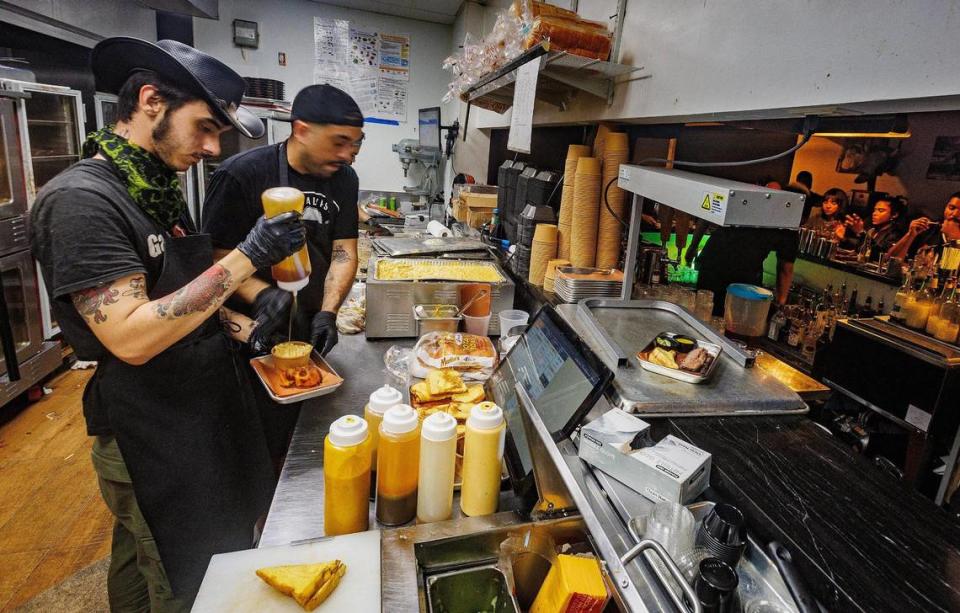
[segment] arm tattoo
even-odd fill
[[[101,307],[116,304],[121,293],[109,285],[102,285],[100,286],[91,288],[73,293],[71,297],[74,305],[77,310],[88,322],[92,319],[93,323],[103,323],[107,321],[107,315],[101,311]]]
[[[229,289],[232,282],[232,274],[221,265],[215,264],[181,289],[156,301],[154,306],[157,316],[162,319],[173,319],[204,311],[221,300]]]
[[[341,246],[334,246],[332,252],[332,262],[348,262],[353,259],[351,255]]]
[[[123,296],[130,296],[136,299],[147,299],[147,296],[145,284],[145,278],[142,276],[138,276],[131,279],[129,283],[129,288],[122,293]]]

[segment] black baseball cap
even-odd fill
[[[354,127],[362,127],[364,123],[364,117],[359,107],[353,98],[342,90],[328,84],[320,84],[306,87],[299,91],[293,102],[291,116],[291,120],[299,120],[312,123],[342,125]]]
[[[247,83],[239,74],[215,58],[177,41],[162,40],[155,43],[131,37],[112,37],[99,42],[92,51],[91,65],[95,78],[97,91],[116,94],[131,75],[139,70],[149,70],[203,99],[223,123],[233,125],[240,133],[250,138],[258,138],[264,134],[263,122],[240,104]]]

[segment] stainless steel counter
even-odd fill
[[[323,442],[332,422],[343,415],[352,414],[361,416],[370,393],[385,383],[399,385],[386,371],[383,364],[383,353],[394,344],[412,346],[413,339],[370,341],[363,334],[355,335],[341,335],[339,343],[326,358],[344,379],[343,385],[335,393],[305,402],[301,411],[260,540],[259,547],[286,545],[292,542],[323,537],[324,499],[323,464]],[[511,510],[516,507],[517,501],[511,491],[501,493],[500,510]],[[383,528],[375,522],[374,506],[371,502],[370,511],[370,528]],[[460,517],[458,504],[455,498],[454,518]]]

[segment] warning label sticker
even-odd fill
[[[727,194],[720,192],[704,192],[700,201],[700,207],[703,211],[707,212],[712,216],[719,218],[723,217],[727,201]]]

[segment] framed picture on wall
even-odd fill
[[[960,136],[937,136],[927,171],[927,179],[931,180],[952,181],[960,181]]]

